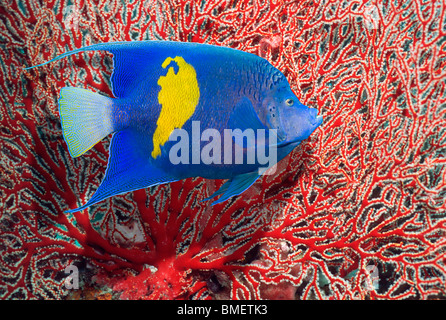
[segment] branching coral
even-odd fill
[[[79,266],[86,290],[93,286],[110,298],[151,299],[204,298],[364,299],[445,298],[446,251],[446,89],[446,10],[444,2],[408,1],[149,1],[124,4],[120,1],[9,1],[0,4],[0,122],[0,171],[0,297],[5,298],[87,298],[65,287],[65,267],[73,263]],[[236,48],[263,56],[286,75],[299,99],[307,105],[318,108],[324,117],[324,125],[280,164],[276,174],[264,177],[242,195],[213,207],[199,201],[214,192],[224,181],[190,179],[118,196],[82,212],[67,216],[63,211],[88,199],[103,177],[107,160],[109,139],[81,158],[70,158],[62,137],[56,99],[60,88],[67,85],[84,87],[111,95],[109,81],[112,68],[110,55],[102,53],[76,55],[39,69],[24,72],[21,67],[40,63],[68,50],[99,41],[163,39],[209,43]]]

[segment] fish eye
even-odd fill
[[[286,99],[285,103],[286,103],[287,106],[292,106],[294,104],[294,100],[292,99]]]

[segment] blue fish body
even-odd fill
[[[155,185],[197,176],[210,179],[230,179],[217,192],[205,200],[221,195],[213,204],[221,202],[248,189],[266,169],[275,165],[313,132],[322,122],[322,117],[317,115],[317,110],[309,108],[300,103],[283,74],[263,58],[238,50],[211,45],[163,41],[140,41],[97,44],[68,52],[38,66],[84,51],[104,50],[113,53],[114,69],[111,79],[114,98],[108,97],[80,88],[65,87],[61,89],[59,105],[63,134],[70,153],[74,157],[82,155],[106,136],[113,133],[110,149],[109,161],[104,179],[90,200],[82,206],[69,212],[81,210],[111,196]],[[274,154],[273,160],[266,163],[265,156]]]

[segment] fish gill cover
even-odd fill
[[[403,1],[143,1],[43,1],[13,0],[0,2],[0,172],[0,298],[5,299],[224,299],[445,299],[446,254],[446,88],[446,6],[443,1]],[[63,140],[57,105],[59,90],[65,86],[83,87],[110,96],[111,55],[105,52],[81,53],[35,70],[22,70],[70,50],[95,43],[149,39],[197,42],[230,47],[260,55],[284,73],[301,102],[320,111],[325,123],[279,164],[276,174],[262,177],[242,195],[213,206],[201,201],[222,186],[223,180],[188,179],[110,198],[91,208],[70,215],[62,212],[88,200],[105,174],[110,138],[95,146],[85,157],[71,158]]]

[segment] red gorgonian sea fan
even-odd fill
[[[0,3],[0,173],[0,295],[3,299],[24,298],[99,298],[144,299],[204,298],[262,299],[405,299],[445,298],[446,254],[446,10],[444,2],[412,1],[143,1],[124,5],[122,1],[10,1]],[[259,179],[246,193],[210,208],[202,199],[214,192],[224,181],[189,179],[111,198],[85,211],[67,215],[62,212],[88,200],[104,176],[109,139],[81,158],[72,159],[63,140],[57,108],[58,94],[62,86],[78,86],[110,95],[111,56],[105,53],[83,53],[25,73],[21,67],[38,64],[69,50],[102,41],[161,39],[216,44],[251,52],[265,57],[287,77],[302,103],[317,108],[324,117],[323,126],[281,163],[276,174]],[[65,268],[73,264],[79,268],[81,280],[79,291],[67,289]]]

